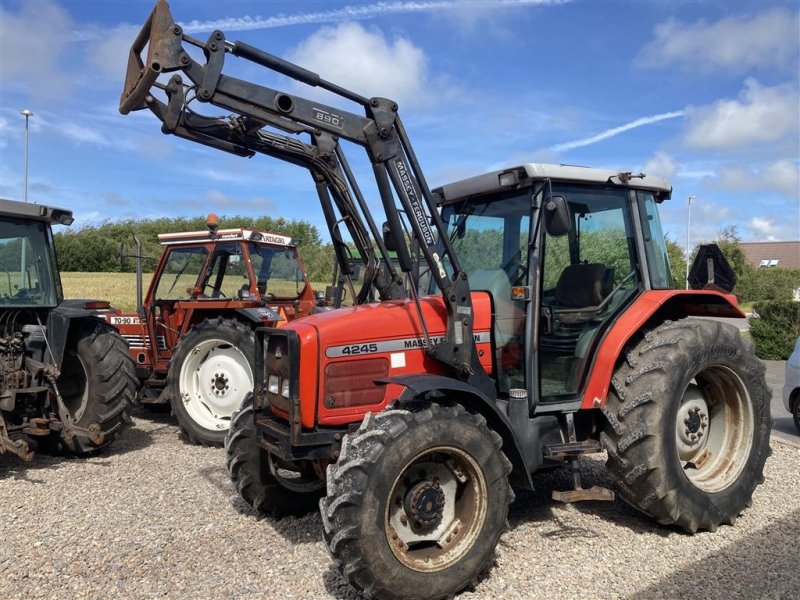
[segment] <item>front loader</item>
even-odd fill
[[[280,329],[264,328],[257,339],[255,390],[234,417],[226,442],[229,472],[243,498],[260,511],[276,515],[303,513],[320,503],[325,543],[347,581],[371,598],[445,598],[471,585],[490,562],[504,529],[513,486],[531,488],[540,469],[566,464],[572,471],[573,489],[553,492],[557,500],[611,499],[612,490],[582,487],[578,457],[604,450],[620,496],[659,522],[692,532],[734,522],[763,478],[771,421],[764,368],[734,327],[701,317],[744,317],[731,294],[714,290],[673,290],[657,206],[672,193],[667,181],[647,175],[557,165],[523,164],[430,189],[393,101],[381,98],[365,98],[296,65],[213,31],[206,42],[185,35],[161,0],[133,44],[120,112],[149,108],[162,122],[164,132],[239,155],[266,154],[307,168],[314,179],[343,275],[350,274],[342,228],[349,234],[366,268],[358,305],[298,319]],[[243,58],[296,80],[326,90],[361,108],[362,115],[221,74],[228,56]],[[345,158],[342,141],[363,147],[372,166],[384,220],[379,228]],[[203,117],[189,107],[187,97],[231,112],[229,119]],[[192,58],[192,47],[202,50],[203,63]],[[374,291],[379,302],[365,302]]]

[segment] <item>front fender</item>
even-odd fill
[[[597,350],[581,405],[581,409],[596,409],[605,406],[611,380],[617,363],[626,344],[646,323],[687,316],[708,316],[738,318],[747,318],[742,312],[734,295],[708,290],[652,290],[644,293],[618,318],[605,335]]]
[[[471,411],[481,414],[487,421],[490,428],[498,433],[503,440],[503,449],[512,463],[514,476],[523,484],[532,488],[531,472],[539,466],[523,451],[513,426],[505,412],[498,407],[497,402],[484,394],[479,390],[465,382],[441,375],[419,374],[393,377],[386,379],[386,383],[392,383],[404,386],[405,390],[395,402],[400,405],[411,405],[432,392],[434,396],[425,399],[434,402],[445,399],[459,403]]]

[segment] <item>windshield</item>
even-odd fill
[[[305,276],[298,262],[296,252],[293,248],[280,248],[253,243],[249,247],[251,262],[256,279],[259,293],[270,299],[294,299],[300,296],[304,290],[306,285]]]
[[[523,190],[507,195],[495,195],[483,202],[473,201],[450,204],[443,207],[441,214],[450,240],[463,268],[469,274],[470,286],[474,289],[483,289],[488,283],[484,280],[491,279],[502,272],[510,285],[525,285],[527,278],[527,249],[531,209],[531,190]],[[421,289],[428,289],[429,293],[438,293],[427,272],[421,274]],[[449,261],[444,257],[446,268],[450,272]]]
[[[54,265],[49,227],[46,223],[25,221],[21,219],[6,218],[0,224],[0,304],[24,307],[52,307],[57,305],[59,294],[56,288],[60,283],[54,275]]]

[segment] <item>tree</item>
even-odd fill
[[[685,287],[686,273],[686,260],[683,248],[677,242],[670,240],[668,236],[665,236],[665,240],[673,286],[677,289],[681,289]]]
[[[718,246],[738,277],[742,277],[747,272],[752,269],[741,246],[741,237],[735,224],[731,224],[726,226],[719,231],[717,240],[714,241]]]

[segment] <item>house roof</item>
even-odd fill
[[[788,269],[800,269],[800,241],[784,241],[780,242],[759,242],[741,243],[741,247],[749,263],[755,267],[774,267]]]

